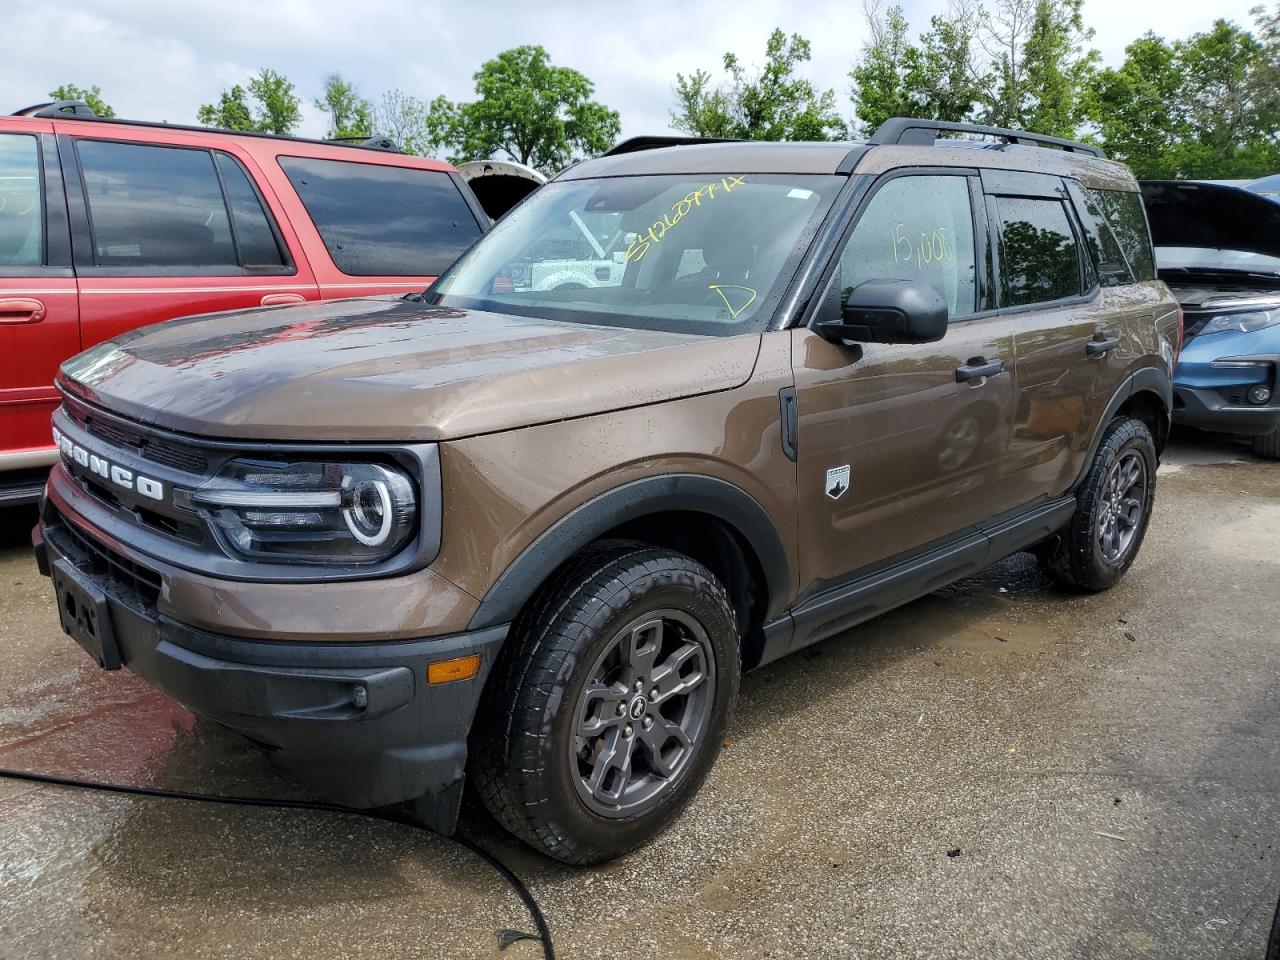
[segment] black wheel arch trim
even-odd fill
[[[755,553],[770,593],[766,620],[780,613],[786,604],[791,588],[791,569],[781,537],[765,510],[754,497],[733,483],[700,474],[673,474],[646,478],[626,483],[581,504],[541,534],[509,565],[483,597],[467,628],[471,631],[510,622],[550,574],[583,547],[623,523],[654,514],[678,511],[705,514],[720,520],[738,532]]]
[[[1087,473],[1109,423],[1124,404],[1135,395],[1144,392],[1153,393],[1162,402],[1166,417],[1171,417],[1173,408],[1173,386],[1169,376],[1162,368],[1151,366],[1139,369],[1127,377],[1113,395],[1097,425],[1079,474],[1072,485],[1072,489],[1078,487]]]

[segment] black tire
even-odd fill
[[[515,836],[561,862],[578,865],[605,862],[642,845],[668,827],[695,794],[719,754],[736,697],[740,671],[739,639],[734,610],[723,586],[707,568],[683,554],[635,543],[614,541],[597,545],[561,567],[516,621],[482,699],[472,751],[472,776],[479,796],[496,819]],[[658,616],[657,647],[662,650],[697,646],[707,688],[697,705],[698,733],[676,747],[679,767],[660,776],[647,758],[666,763],[661,745],[653,755],[649,730],[658,740],[668,724],[659,713],[674,705],[687,712],[695,694],[641,711],[620,782],[627,791],[647,777],[646,788],[658,791],[638,806],[600,812],[590,804],[604,806],[581,771],[606,754],[605,739],[631,730],[637,694],[612,692],[631,689],[632,680],[620,673],[607,688],[597,671],[630,648],[624,634],[634,643],[649,615]],[[667,615],[679,615],[702,630],[686,640],[675,624],[676,640],[666,639]],[[595,740],[579,736],[586,723],[602,724],[607,713],[610,730]],[[588,682],[617,701],[601,699],[596,716],[588,717],[594,698],[585,692]],[[670,662],[655,655],[646,685]],[[666,673],[674,688],[680,684],[681,667]],[[631,670],[631,664],[620,660],[614,670]],[[614,774],[607,772],[599,787]]]
[[[1280,428],[1270,434],[1252,436],[1252,448],[1255,455],[1270,460],[1280,460]]]
[[[1078,507],[1071,521],[1059,534],[1036,551],[1042,568],[1060,585],[1077,591],[1098,592],[1109,589],[1119,581],[1137,556],[1149,522],[1154,498],[1158,455],[1151,435],[1144,422],[1129,418],[1117,418],[1108,425],[1083,482],[1077,492]],[[1101,542],[1102,526],[1108,519],[1108,486],[1118,465],[1129,468],[1138,461],[1143,471],[1143,485],[1140,496],[1135,496],[1134,525],[1124,530],[1124,544],[1117,555],[1109,555],[1110,544]],[[1113,512],[1111,529],[1119,527]]]

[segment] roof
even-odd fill
[[[602,157],[585,161],[562,172],[557,179],[569,180],[649,174],[713,174],[734,173],[827,174],[874,173],[909,165],[1008,169],[1075,177],[1091,185],[1136,191],[1136,183],[1125,166],[1107,159],[1096,145],[1010,129],[909,118],[892,118],[881,125],[867,142],[774,142],[743,140],[720,141],[694,137],[639,137],[620,143]]]

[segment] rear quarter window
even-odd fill
[[[446,172],[313,158],[279,157],[280,165],[298,194],[338,269],[351,276],[439,276],[482,231],[454,180]]]
[[[1147,218],[1140,193],[1123,191],[1086,188],[1085,194],[1098,208],[1109,226],[1135,280],[1140,281],[1152,280],[1156,276],[1154,256]]]

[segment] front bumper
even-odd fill
[[[145,562],[106,543],[90,528],[47,508],[32,537],[41,573],[53,577],[62,619],[69,576],[97,596],[109,622],[101,627],[120,663],[194,712],[238,731],[271,749],[273,758],[301,780],[337,803],[364,808],[414,801],[416,814],[428,825],[446,834],[454,829],[462,791],[468,735],[485,678],[506,635],[507,626],[422,640],[353,643],[246,640],[195,629],[158,613],[148,598]],[[428,662],[480,654],[480,672],[472,679],[432,685],[425,679]]]
[[[1280,383],[1276,371],[1280,361],[1270,356],[1193,360],[1184,355],[1174,373],[1174,422],[1212,431],[1243,435],[1268,434],[1280,428]],[[1254,405],[1247,398],[1248,391],[1257,385],[1271,390],[1271,398],[1267,403]]]

